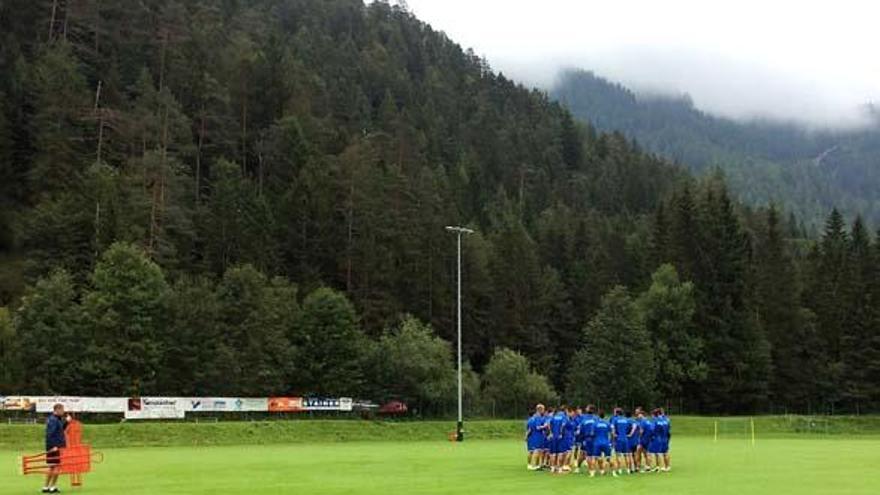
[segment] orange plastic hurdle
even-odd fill
[[[25,475],[34,474],[48,474],[53,467],[58,467],[58,473],[70,476],[71,486],[78,487],[83,485],[83,474],[90,472],[93,463],[99,463],[103,461],[103,455],[99,452],[92,452],[91,447],[81,443],[82,424],[72,419],[69,423],[65,432],[67,446],[60,449],[59,462],[53,465],[47,462],[48,453],[21,456],[21,473]]]

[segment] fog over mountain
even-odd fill
[[[813,127],[852,127],[867,123],[865,104],[880,101],[880,59],[875,52],[880,33],[873,24],[880,14],[878,4],[847,0],[832,5],[782,1],[772,3],[748,0],[721,7],[712,2],[680,1],[662,2],[640,1],[600,2],[493,0],[408,0],[407,5],[416,15],[489,60],[492,67],[527,84],[549,88],[561,68],[586,68],[642,93],[689,94],[698,108],[715,114],[740,119],[766,118],[798,122]]]

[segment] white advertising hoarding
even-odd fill
[[[179,398],[147,397],[142,398],[132,398],[127,400],[127,407],[125,411],[125,419],[181,419],[185,417],[185,410],[178,406]]]
[[[268,398],[212,397],[178,398],[178,407],[188,412],[264,412],[268,411]]]
[[[119,397],[81,397],[63,396],[51,397],[45,396],[36,398],[36,412],[41,413],[47,413],[51,412],[55,404],[62,404],[66,411],[77,413],[85,412],[94,413],[124,413],[127,409],[128,398]]]

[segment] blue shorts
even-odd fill
[[[573,450],[574,445],[574,441],[573,437],[563,437],[563,442],[564,452],[568,452],[572,450]]]
[[[648,447],[648,452],[652,454],[664,454],[668,452],[669,444],[668,440],[664,439],[656,438],[653,439]]]
[[[593,449],[594,445],[592,440],[584,440],[581,445],[582,449],[582,450],[586,456],[592,457],[593,455]]]
[[[550,450],[550,454],[560,454],[566,452],[565,447],[565,439],[563,438],[555,437],[549,441],[551,442]]]
[[[603,443],[601,444],[595,444],[593,450],[593,457],[599,457],[603,455],[610,458],[612,449],[610,443]]]
[[[638,440],[639,439],[635,436],[628,438],[629,450],[630,453],[635,453],[639,444]]]
[[[527,452],[533,452],[537,450],[542,450],[544,443],[544,438],[541,436],[530,436],[527,440]]]
[[[629,441],[625,438],[618,438],[615,442],[614,449],[616,454],[620,455],[625,454],[629,452]]]
[[[646,450],[648,449],[651,442],[651,438],[647,436],[641,436],[638,442],[638,444],[643,447],[642,448]]]

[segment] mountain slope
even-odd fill
[[[689,97],[666,97],[637,95],[629,89],[585,71],[570,70],[562,73],[550,94],[569,108],[575,116],[594,125],[601,130],[619,130],[648,150],[687,165],[697,173],[717,167],[723,170],[740,198],[752,204],[765,204],[774,200],[779,201],[813,226],[817,226],[830,208],[837,206],[850,215],[861,213],[874,224],[880,224],[880,124],[865,129],[845,131],[810,131],[793,124],[758,121],[745,123],[712,116],[695,108]],[[869,107],[867,111],[876,116],[876,111]]]

